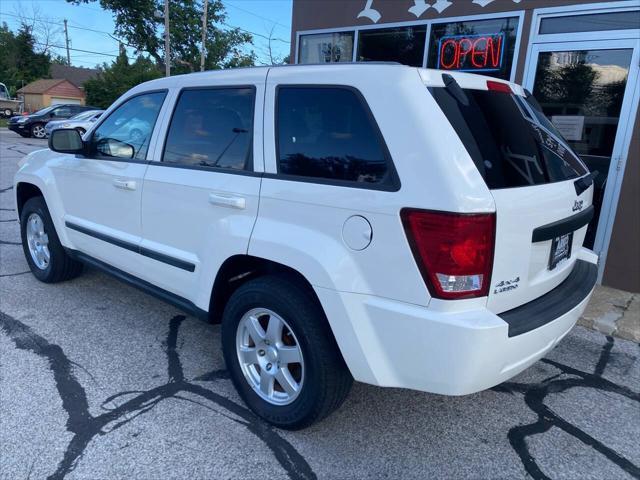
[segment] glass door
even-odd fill
[[[615,214],[620,181],[622,177],[621,167],[627,154],[631,128],[627,122],[634,122],[632,103],[638,79],[638,42],[634,40],[610,40],[552,43],[533,45],[524,85],[532,92],[551,121],[563,134],[569,144],[581,157],[591,171],[597,170],[599,174],[595,180],[594,205],[596,209],[596,215],[588,228],[585,245],[598,253],[606,249],[607,229],[611,228]]]

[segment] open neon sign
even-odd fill
[[[491,34],[467,35],[444,36],[439,40],[438,61],[438,68],[445,70],[470,71],[497,71],[501,69],[503,60],[505,39],[504,33]]]

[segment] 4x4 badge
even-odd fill
[[[572,210],[573,212],[582,210],[583,206],[583,200],[575,200]]]

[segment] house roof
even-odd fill
[[[88,80],[94,78],[98,75],[98,69],[75,67],[59,64],[52,64],[50,68],[50,73],[53,78],[60,79],[66,79],[78,87],[82,88],[83,84]]]
[[[42,94],[46,92],[53,87],[61,83],[67,81],[64,79],[40,79],[26,85],[17,91],[17,93],[30,94]]]

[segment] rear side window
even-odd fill
[[[250,87],[184,90],[180,95],[172,118],[164,148],[163,163],[207,168],[220,168],[243,170],[248,168],[251,160],[251,150],[255,96],[254,89]]]
[[[384,189],[397,189],[397,178],[382,138],[374,119],[359,93],[347,87],[297,87],[279,87],[277,97],[277,153],[279,173],[329,181],[344,182]]]
[[[536,110],[527,108],[528,102],[523,101],[515,95],[492,91],[463,89],[466,99],[454,96],[447,88],[430,88],[432,94],[452,125],[490,189],[520,187],[562,181],[587,174],[587,170],[575,154],[551,131],[539,119]]]

